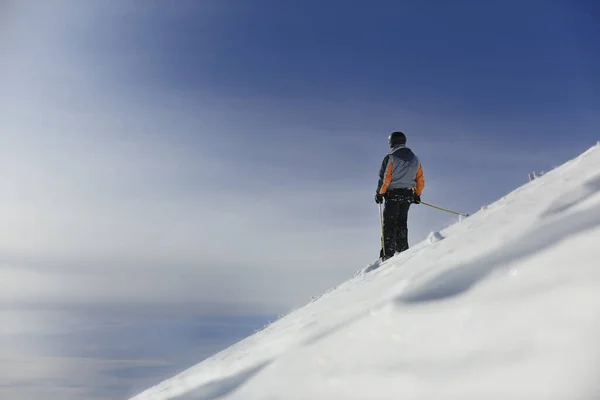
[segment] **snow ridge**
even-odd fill
[[[358,271],[354,277],[249,337],[178,375],[135,396],[131,400],[196,399],[204,400],[315,399],[331,400],[386,399],[595,399],[600,349],[597,340],[600,329],[600,142],[580,156],[526,184],[460,222],[439,232],[432,232],[426,240],[381,264],[375,262]]]

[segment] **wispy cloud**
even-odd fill
[[[502,130],[513,129],[505,122],[495,131],[481,120],[440,114],[433,117],[407,108],[399,110],[390,105],[348,100],[342,102],[277,99],[258,94],[252,98],[233,97],[119,80],[105,65],[129,63],[129,71],[142,70],[143,52],[129,55],[91,47],[95,42],[84,22],[96,15],[111,15],[106,27],[115,28],[119,13],[142,12],[124,5],[112,7],[66,1],[42,7],[26,3],[12,25],[11,46],[6,46],[2,76],[2,168],[5,172],[0,200],[1,225],[0,242],[6,274],[24,283],[10,298],[55,301],[152,301],[220,303],[250,305],[278,313],[339,281],[376,256],[379,243],[377,214],[371,199],[379,163],[385,150],[385,133],[401,124],[424,162],[428,183],[425,195],[433,202],[469,210],[497,197],[519,184],[506,176],[525,178],[525,171],[565,155],[566,150],[520,148],[501,139]],[[411,240],[421,238],[434,226],[447,223],[447,217],[416,208],[411,215]],[[99,53],[107,58],[102,65],[95,64]]]
[[[351,240],[358,252],[346,252],[347,260],[369,260],[363,238],[346,229],[347,221],[333,217],[326,226],[318,221],[344,204],[362,211],[354,182],[321,179],[316,167],[308,178],[297,171],[310,171],[311,163],[325,164],[332,154],[315,154],[306,142],[292,148],[276,142],[250,144],[209,122],[217,116],[212,109],[202,111],[191,98],[169,105],[170,93],[164,92],[164,101],[150,101],[129,92],[122,96],[120,87],[104,81],[59,40],[49,41],[65,23],[47,26],[48,31],[21,40],[34,45],[9,52],[12,62],[8,71],[2,71],[9,89],[3,92],[3,170],[7,171],[1,198],[3,227],[1,242],[5,263],[14,267],[2,271],[24,283],[12,299],[32,296],[39,300],[118,301],[165,300],[247,303],[251,294],[255,303],[288,305],[301,300],[307,292],[292,290],[293,295],[277,303],[267,294],[270,278],[283,278],[291,272],[318,281]],[[280,280],[280,286],[296,286],[297,280]],[[44,290],[32,286],[38,279],[47,283]],[[236,113],[226,109],[219,110],[221,116]],[[221,287],[238,288],[224,293]]]
[[[191,307],[172,307],[161,305],[131,307],[120,304],[111,307],[104,305],[83,306],[79,304],[59,307],[33,304],[28,306],[1,306],[0,311],[1,326],[0,333],[0,396],[17,399],[43,398],[80,399],[104,399],[125,397],[136,393],[157,380],[164,379],[236,342],[274,317],[263,315],[222,314],[208,316]]]
[[[106,399],[117,398],[131,389],[131,376],[124,371],[138,371],[150,376],[155,371],[169,367],[168,363],[158,360],[107,360],[76,358],[44,358],[37,357],[30,359],[4,359],[0,361],[0,368],[3,380],[0,384],[0,393],[7,397],[21,400],[45,398],[46,399],[75,399],[79,398],[100,399]],[[98,376],[102,376],[102,384],[97,383]]]

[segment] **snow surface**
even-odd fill
[[[432,232],[428,235],[428,239],[429,243],[433,243],[438,242],[444,239],[443,235],[439,232]]]
[[[253,335],[176,376],[136,396],[135,400],[158,399],[234,400],[473,399],[596,399],[600,391],[600,209],[600,143],[579,157],[525,185],[505,197],[382,264],[367,267],[353,278]]]

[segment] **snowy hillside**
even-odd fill
[[[373,271],[359,274],[308,305],[291,313],[265,329],[188,370],[137,395],[133,399],[321,400],[498,399],[573,399],[596,398],[600,391],[600,148],[596,146],[577,158],[533,181],[428,240],[389,260]]]

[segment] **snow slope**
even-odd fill
[[[136,396],[135,400],[158,399],[232,400],[477,399],[595,399],[600,392],[600,204],[600,143],[579,157],[527,184],[469,217],[384,263],[377,269],[357,276],[257,333],[176,376]]]

